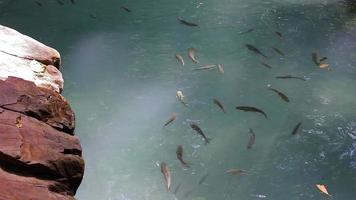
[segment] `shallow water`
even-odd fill
[[[315,184],[326,184],[334,199],[351,200],[356,196],[356,53],[356,15],[336,1],[318,0],[229,0],[183,1],[161,0],[104,1],[96,0],[77,1],[76,5],[71,5],[68,0],[63,7],[55,1],[42,1],[42,8],[27,0],[1,0],[0,5],[0,23],[16,29],[54,47],[61,52],[63,63],[62,71],[65,79],[65,94],[75,111],[77,120],[76,134],[80,137],[86,162],[85,176],[76,196],[80,200],[144,200],[191,199],[195,200],[238,199],[259,199],[258,195],[266,195],[265,199],[282,200],[292,200],[327,199],[316,189]],[[196,48],[201,64],[224,63],[225,75],[220,75],[217,70],[193,72],[191,68],[199,66],[187,59],[187,50],[190,46]],[[160,162],[166,162],[172,171],[172,192],[167,192],[159,166]],[[327,58],[332,71],[318,69],[312,61],[311,53],[317,50]],[[238,105],[251,105],[262,109],[268,114],[268,121],[260,114],[240,112],[233,108]],[[197,122],[212,141],[208,145],[188,127],[191,121]],[[181,166],[175,155],[176,148],[180,143],[184,148],[184,157],[192,166],[187,169]],[[266,88],[267,84],[285,93],[291,101],[286,103]],[[246,150],[249,127],[256,133],[256,142],[252,149]],[[266,59],[245,49],[245,43],[253,44],[269,57]],[[275,76],[288,74],[305,77],[307,81],[274,79]],[[182,90],[189,105],[188,109],[179,103],[175,96],[176,90]],[[187,27],[176,22],[178,16],[199,24],[198,28]],[[249,175],[229,175],[224,172],[232,168],[240,168],[249,171]],[[161,128],[172,112],[178,112],[178,118],[171,126]],[[218,98],[225,106],[227,114],[222,113],[212,102],[212,98]],[[187,66],[179,66],[173,55],[178,52],[182,54]],[[297,136],[290,135],[294,127],[300,121],[304,122]],[[285,56],[278,55],[271,47],[277,47],[284,52]],[[130,14],[119,8],[122,4],[133,10]],[[259,62],[269,63],[273,69],[264,68]],[[256,31],[245,34],[238,34],[251,28]],[[282,32],[283,38],[276,36],[275,31]],[[172,193],[180,185],[177,194]]]

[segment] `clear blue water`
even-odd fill
[[[260,199],[255,195],[266,195],[265,199],[282,200],[310,200],[329,199],[315,188],[315,184],[326,184],[334,199],[350,200],[356,197],[356,134],[356,15],[336,1],[330,0],[208,0],[204,1],[142,0],[121,1],[77,0],[77,5],[71,5],[68,0],[63,7],[55,1],[42,1],[42,8],[27,0],[2,0],[0,4],[0,23],[16,29],[61,51],[65,84],[64,96],[70,101],[77,118],[76,134],[80,137],[86,162],[85,176],[76,196],[80,200],[156,200],[179,199],[206,200]],[[187,50],[191,46],[198,50],[197,56],[202,64],[224,63],[225,74],[221,75],[215,71],[192,72],[192,68],[200,66],[193,63],[187,58]],[[311,53],[317,50],[328,59],[332,71],[323,70],[316,67],[311,58]],[[172,192],[167,192],[159,166],[160,162],[166,162],[172,171]],[[238,105],[250,105],[263,109],[268,115],[268,120],[257,114],[237,111],[233,108]],[[208,145],[188,127],[191,121],[197,122],[212,141]],[[180,143],[184,148],[184,158],[192,165],[186,170],[176,158],[175,151]],[[284,92],[291,99],[290,103],[285,103],[274,93],[266,89],[267,83]],[[252,149],[246,150],[249,127],[256,132],[256,142]],[[245,49],[246,43],[252,44],[268,55],[266,59]],[[305,77],[308,81],[292,80],[278,80],[273,77],[287,74]],[[175,94],[177,90],[182,90],[190,106],[186,108],[176,100]],[[249,171],[249,175],[236,176],[224,173],[230,168],[240,168]],[[176,21],[178,16],[199,24],[198,28],[183,26]],[[170,127],[162,128],[163,124],[173,112],[178,113],[178,118]],[[227,114],[222,113],[212,102],[212,98],[218,98],[225,106]],[[179,52],[185,58],[186,66],[179,66],[173,55]],[[294,127],[299,121],[304,121],[297,136],[290,135]],[[284,57],[278,55],[270,47],[277,47],[285,53]],[[259,62],[267,62],[273,69],[264,68]],[[130,14],[121,9],[122,5],[133,10]],[[246,34],[238,34],[251,28],[256,31]],[[279,38],[274,31],[280,31],[284,37]],[[208,174],[200,186],[199,181]],[[177,194],[172,193],[180,185]]]

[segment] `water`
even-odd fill
[[[58,49],[62,54],[65,83],[64,94],[68,99],[76,113],[77,121],[76,134],[81,138],[86,164],[85,178],[75,197],[80,200],[144,200],[191,199],[195,200],[234,199],[258,199],[264,197],[275,200],[296,199],[328,199],[316,189],[315,184],[326,184],[334,199],[351,200],[356,194],[356,92],[355,88],[356,80],[356,15],[336,1],[328,0],[229,0],[183,1],[163,0],[107,1],[94,0],[78,1],[75,6],[66,1],[63,7],[55,1],[42,1],[42,8],[27,0],[2,0],[0,6],[0,23],[14,28]],[[198,58],[202,64],[224,63],[226,74],[222,75],[216,71],[192,72],[192,68],[197,66],[187,59],[187,50],[190,46],[198,49]],[[159,165],[165,161],[173,172],[172,192],[180,185],[177,195],[166,191]],[[316,50],[328,58],[332,71],[318,69],[311,60],[311,52]],[[249,105],[261,108],[268,114],[268,121],[258,114],[239,112],[233,108],[238,105]],[[189,128],[190,121],[196,121],[212,140],[208,145]],[[188,169],[184,169],[174,155],[178,144],[184,146],[184,157],[192,166]],[[266,89],[267,83],[284,92],[292,100],[286,104],[274,93]],[[258,47],[270,58],[266,59],[250,52],[244,46],[247,42]],[[251,150],[246,150],[249,127],[256,132],[256,142]],[[228,175],[224,172],[232,168],[240,168],[249,171],[251,175],[241,176]],[[275,76],[287,74],[304,76],[308,81],[274,79]],[[177,15],[199,24],[199,28],[186,27],[177,22]],[[177,101],[175,94],[177,90],[182,90],[190,107],[186,108]],[[163,124],[173,112],[178,112],[178,118],[170,127],[162,128]],[[212,102],[212,98],[217,98],[226,106],[227,114],[222,113]],[[186,63],[184,67],[178,65],[173,55],[178,52],[184,56]],[[293,138],[291,133],[295,125],[303,120],[299,134]],[[285,57],[277,55],[270,47],[276,47],[284,51]],[[119,8],[122,4],[134,11],[129,13]],[[261,60],[274,68],[268,69],[260,65]],[[243,35],[238,34],[251,28],[256,31]],[[276,35],[275,31],[283,33],[283,40]],[[207,176],[202,184],[197,184],[203,176]]]

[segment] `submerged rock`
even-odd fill
[[[63,88],[63,81],[61,73],[58,69],[60,64],[60,57],[57,51],[40,43],[9,28],[0,25],[0,157],[0,199],[43,200],[61,199],[66,200],[73,200],[77,189],[82,181],[84,170],[84,163],[81,146],[78,137],[74,136],[75,116],[69,104],[60,93]]]

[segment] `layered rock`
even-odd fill
[[[60,62],[60,57],[57,51],[21,34],[15,30],[0,26],[0,200],[10,200],[14,199],[29,200],[50,200],[55,199],[72,200],[75,193],[81,182],[84,171],[84,162],[82,158],[82,151],[78,137],[74,136],[75,120],[74,113],[66,100],[60,93],[63,88],[63,79],[59,70]]]

